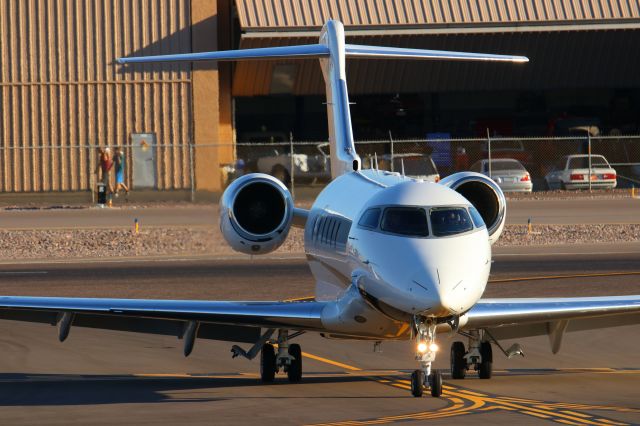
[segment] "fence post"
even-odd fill
[[[491,151],[491,140],[489,128],[487,128],[487,135],[488,155],[488,170],[490,179],[492,179],[492,170]]]
[[[588,140],[588,153],[589,173],[589,177],[588,175],[589,183],[589,192],[592,192],[592,166],[591,145],[591,133],[590,129],[587,130]]]
[[[394,142],[391,131],[389,129],[388,134],[389,132],[390,146],[390,171],[393,172],[395,171],[394,164]]]
[[[295,201],[294,173],[295,174],[294,151],[293,136],[291,131],[289,136],[290,136],[289,140],[290,146],[290,185],[292,197]]]
[[[194,154],[193,150],[194,150],[193,144],[189,140],[188,144],[189,152],[189,159],[190,187],[190,193],[191,203],[195,202],[195,198],[194,165]]]

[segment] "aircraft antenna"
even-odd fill
[[[379,171],[378,165],[377,152],[374,152],[374,166],[376,171]]]
[[[401,173],[403,180],[405,177],[405,173],[404,160],[405,159],[401,158]]]

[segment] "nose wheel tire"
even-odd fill
[[[478,373],[480,379],[490,379],[492,375],[492,350],[491,343],[486,341],[481,343],[480,352],[482,357],[482,361],[479,366]]]
[[[429,379],[430,386],[431,390],[431,395],[434,397],[440,397],[442,394],[442,376],[439,371],[435,371],[430,374]]]
[[[275,349],[273,345],[267,343],[262,346],[260,362],[260,373],[261,381],[266,383],[270,383],[274,381],[277,370]]]
[[[424,380],[425,376],[423,370],[415,370],[411,376],[411,392],[414,397],[422,397],[424,389]]]
[[[452,379],[464,379],[466,374],[467,364],[465,358],[465,347],[463,342],[457,341],[452,344],[451,349],[450,361],[451,365],[451,373]]]
[[[287,373],[289,381],[293,383],[297,383],[301,381],[302,375],[302,355],[301,348],[299,344],[290,344],[288,351],[289,355],[293,358],[288,368]]]

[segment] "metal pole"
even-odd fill
[[[293,136],[291,131],[290,133],[290,171],[291,169],[290,176],[290,185],[292,197],[295,201],[294,175],[295,171],[294,165],[295,167],[294,160],[294,153]]]
[[[592,167],[591,146],[591,137],[590,132],[591,131],[587,130],[588,138],[588,156],[589,170],[589,174],[588,178],[589,180],[589,191],[592,192]]]
[[[487,129],[487,135],[488,155],[488,167],[489,177],[492,178],[491,149],[491,143],[490,132],[488,128]]]
[[[188,143],[189,151],[189,167],[190,179],[191,201],[192,203],[195,202],[195,184],[194,179],[195,181],[194,174],[194,147],[192,143]]]
[[[391,131],[389,129],[388,134],[389,132],[390,146],[390,156],[391,160],[390,171],[393,172],[395,171],[394,166],[394,142]]]

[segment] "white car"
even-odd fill
[[[518,160],[509,158],[491,159],[491,175],[489,172],[489,159],[480,160],[473,164],[470,170],[476,172],[489,176],[497,183],[504,192],[532,192],[532,183],[530,174]]]
[[[591,182],[591,187],[600,189],[604,188],[609,189],[615,188],[617,184],[617,175],[616,170],[611,167],[606,159],[601,155],[591,155],[591,173],[589,170],[589,155],[585,154],[571,155],[563,157],[554,169],[545,176],[545,180],[549,189],[588,189]]]
[[[293,161],[294,173],[294,179],[298,179],[308,181],[329,180],[331,175],[329,153],[328,155],[329,143],[322,143],[315,145],[299,145],[294,147]],[[257,161],[257,171],[263,173],[269,174],[275,177],[287,185],[291,183],[291,156],[289,152],[280,153],[278,150],[274,150],[273,154],[261,157]]]

